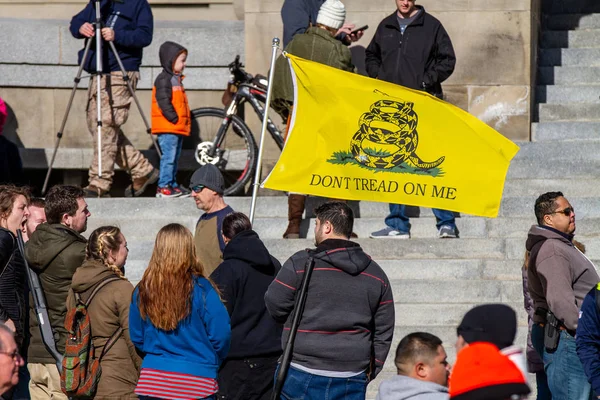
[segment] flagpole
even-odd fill
[[[268,115],[270,107],[275,61],[280,42],[279,38],[275,37],[272,42],[272,54],[269,73],[267,90],[261,134],[259,145],[259,150],[256,170],[253,185],[253,189],[252,198],[249,216],[250,222],[253,223],[254,216],[255,212],[256,202],[260,181],[262,165],[262,161],[264,146],[264,141],[266,133],[268,121]]]

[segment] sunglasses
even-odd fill
[[[558,214],[563,214],[568,217],[575,212],[573,207],[568,207],[562,210],[558,210],[550,213],[548,214],[555,214],[560,213]]]
[[[195,193],[199,193],[206,187],[203,185],[197,185],[191,188],[191,190]]]

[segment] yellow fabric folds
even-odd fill
[[[517,146],[489,126],[463,110],[423,92],[354,74],[289,55],[296,92],[289,136],[284,149],[275,167],[263,184],[266,188],[342,199],[376,201],[437,208],[488,217],[497,216],[509,163],[518,151]]]

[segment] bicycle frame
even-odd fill
[[[214,139],[212,148],[209,151],[208,155],[214,157],[217,150],[221,146],[232,119],[231,116],[235,114],[240,104],[248,101],[261,121],[263,121],[265,109],[263,105],[266,100],[266,92],[254,85],[243,83],[239,86],[231,102],[226,111],[226,115]],[[280,150],[283,149],[284,139],[282,134],[269,117],[267,123],[267,129],[276,143]]]

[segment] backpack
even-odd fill
[[[113,281],[120,280],[117,276],[100,281],[84,303],[79,294],[75,292],[75,297],[77,305],[67,313],[64,324],[68,334],[66,341],[65,350],[60,377],[62,391],[69,397],[90,397],[94,396],[101,374],[100,362],[102,358],[116,342],[124,329],[120,327],[111,335],[98,358],[92,340],[92,335],[88,307],[95,296],[104,286]]]

